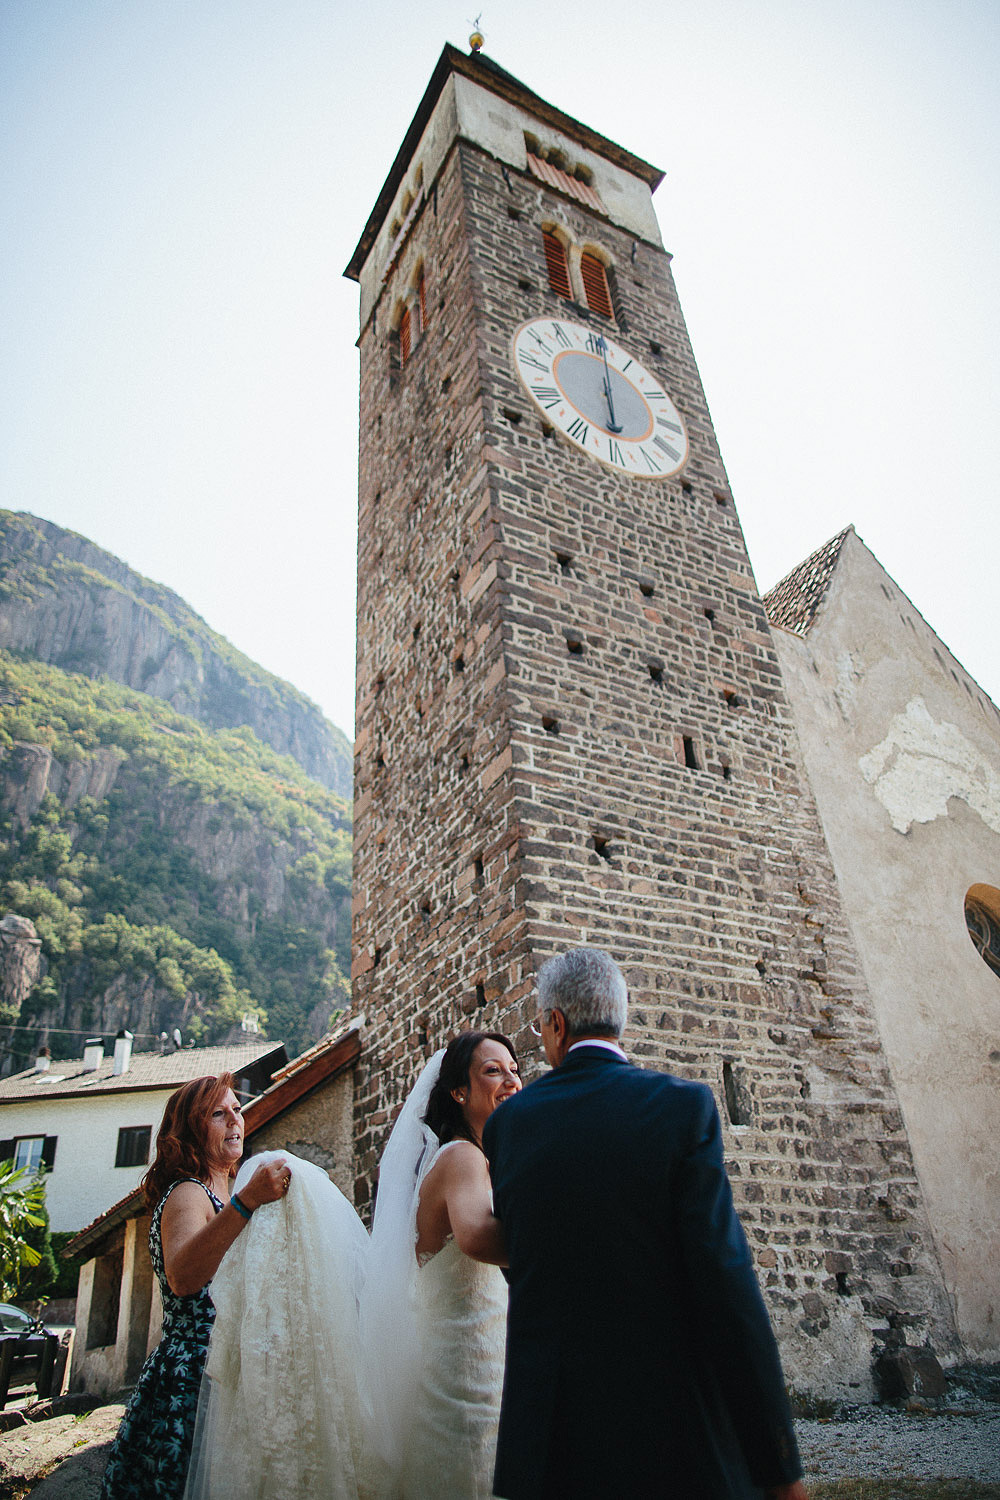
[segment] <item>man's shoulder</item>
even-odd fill
[[[628,1058],[620,1058],[604,1049],[595,1049],[589,1054],[576,1053],[577,1064],[572,1067],[564,1065],[548,1070],[529,1083],[516,1095],[510,1097],[499,1109],[515,1114],[558,1098],[564,1089],[593,1076],[593,1066],[602,1068],[602,1084],[636,1092],[661,1093],[693,1109],[715,1108],[715,1095],[707,1083],[683,1078],[667,1071],[643,1066]]]
[[[679,1107],[698,1112],[715,1107],[715,1096],[709,1084],[697,1080],[687,1079],[667,1071],[634,1063],[616,1073],[615,1082],[619,1080],[622,1088],[649,1095],[658,1095]]]

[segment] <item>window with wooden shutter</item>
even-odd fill
[[[560,297],[570,300],[572,295],[566,248],[561,240],[551,231],[543,229],[543,239],[549,285]]]
[[[425,279],[422,271],[417,286],[417,295],[416,299],[419,310],[420,330],[421,335],[426,331],[427,325],[427,312],[425,286]]]
[[[15,1140],[14,1163],[15,1170],[22,1169],[36,1175],[41,1166],[45,1142],[45,1136],[19,1138]]]
[[[596,256],[589,252],[583,252],[580,266],[585,295],[588,307],[595,312],[609,318],[613,318],[613,309],[605,266]]]
[[[119,1131],[115,1164],[116,1168],[144,1165],[148,1162],[151,1136],[151,1126],[137,1126],[135,1127],[121,1127]]]
[[[412,345],[411,322],[411,311],[408,305],[403,311],[398,328],[400,366],[405,365],[410,355]]]

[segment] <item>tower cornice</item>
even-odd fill
[[[381,190],[344,275],[351,280],[359,280],[364,266],[448,79],[455,74],[468,79],[569,137],[645,183],[652,193],[664,178],[662,171],[549,103],[481,53],[466,54],[446,44]]]

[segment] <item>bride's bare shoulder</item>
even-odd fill
[[[428,1173],[426,1182],[434,1178],[440,1181],[459,1178],[479,1177],[487,1171],[485,1158],[481,1150],[470,1141],[459,1138],[446,1143],[440,1148]]]

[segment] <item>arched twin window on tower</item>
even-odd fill
[[[612,288],[613,271],[594,247],[580,247],[571,240],[564,230],[555,226],[542,226],[543,243],[549,286],[559,297],[587,306],[592,312],[616,321]]]
[[[427,326],[427,305],[425,272],[422,263],[413,276],[406,293],[398,302],[394,311],[390,336],[390,363],[392,375],[396,376],[406,364]]]

